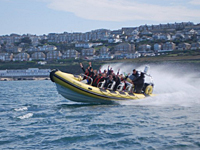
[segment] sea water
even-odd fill
[[[0,81],[0,149],[63,149],[71,150],[82,149],[89,149],[93,150],[110,149],[142,150],[167,149],[189,150],[200,149],[200,96],[199,92],[200,86],[200,76],[198,68],[194,66],[190,67],[182,65],[150,65],[150,72],[154,79],[155,88],[153,89],[156,96],[134,101],[122,101],[117,104],[109,105],[94,105],[71,102],[67,100],[57,93],[55,84],[50,81]],[[135,66],[128,64],[121,71],[130,72],[135,67],[142,70],[145,66],[141,65]],[[112,69],[123,68],[124,64],[115,64]]]

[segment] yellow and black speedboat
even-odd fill
[[[153,90],[153,84],[149,84],[145,87],[144,92],[143,94],[131,93],[127,91],[124,91],[120,90],[120,84],[117,91],[114,91],[109,88],[105,90],[99,87],[95,87],[82,82],[82,78],[83,79],[81,75],[75,75],[67,73],[65,73],[59,70],[52,70],[50,74],[50,78],[52,82],[55,82],[59,94],[60,94],[67,99],[72,101],[79,102],[97,104],[107,104],[123,100],[133,100],[142,99],[148,96],[153,96],[152,92]]]

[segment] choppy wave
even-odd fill
[[[18,111],[24,111],[28,110],[28,107],[25,106],[20,108],[16,108],[13,110]]]
[[[94,105],[69,102],[57,93],[55,84],[50,81],[28,81],[6,82],[1,82],[0,91],[1,100],[0,107],[0,149],[15,149],[19,150],[26,149],[92,149],[98,150],[111,149],[124,149],[128,150],[153,149],[190,149],[195,150],[200,148],[200,120],[199,116],[200,110],[200,98],[198,93],[200,85],[199,75],[194,68],[189,68],[180,66],[166,65],[151,65],[150,74],[154,77],[155,87],[154,92],[157,96],[134,101],[123,101],[118,105]],[[124,64],[117,64],[116,69],[121,65],[122,71],[129,71],[135,68],[143,69],[144,65],[133,66],[129,64],[123,69]]]
[[[33,115],[33,113],[29,113],[21,116],[19,116],[16,118],[23,119],[27,119],[32,117]]]

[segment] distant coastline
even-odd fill
[[[27,69],[12,69],[0,70],[0,81],[8,81],[25,80],[49,80],[49,77],[50,69],[45,69],[33,68],[29,68]]]
[[[14,81],[27,80],[50,80],[50,78],[48,77],[20,77],[16,78],[10,77],[11,78],[6,77],[8,78],[0,77],[0,81]]]
[[[170,55],[164,55],[153,57],[144,57],[133,59],[122,59],[116,60],[96,61],[92,61],[93,68],[96,69],[100,68],[102,65],[106,64],[125,63],[140,64],[180,64],[187,65],[191,64],[196,66],[200,66],[200,54],[196,55],[191,55],[181,56],[183,54],[179,54],[180,56],[169,54]],[[85,66],[89,65],[88,64],[88,60],[75,60],[73,61],[62,62],[53,63],[49,63],[45,65],[31,64],[33,63],[23,62],[18,62],[17,64],[13,65],[13,63],[0,63],[0,70],[11,69],[27,69],[33,67],[31,68],[47,69],[51,70],[52,69],[58,69],[62,71],[71,73],[76,74],[80,74],[82,71],[79,64],[81,62]],[[48,73],[45,77],[23,78],[26,80],[36,80],[40,79],[43,80],[48,79],[49,75]],[[17,80],[21,80],[20,77],[18,78],[15,79]],[[14,79],[6,79],[9,80],[16,80]]]

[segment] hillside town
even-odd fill
[[[0,62],[19,61],[36,61],[40,62],[44,61],[46,62],[61,59],[81,59],[98,60],[121,59],[132,59],[140,57],[150,56],[154,56],[159,55],[166,52],[176,51],[191,50],[196,50],[200,49],[200,24],[195,24],[191,22],[184,22],[180,23],[152,25],[144,25],[137,27],[124,27],[118,30],[99,29],[84,33],[70,33],[66,32],[62,33],[50,33],[47,35],[34,35],[26,34],[22,35],[14,34],[0,36]]]

